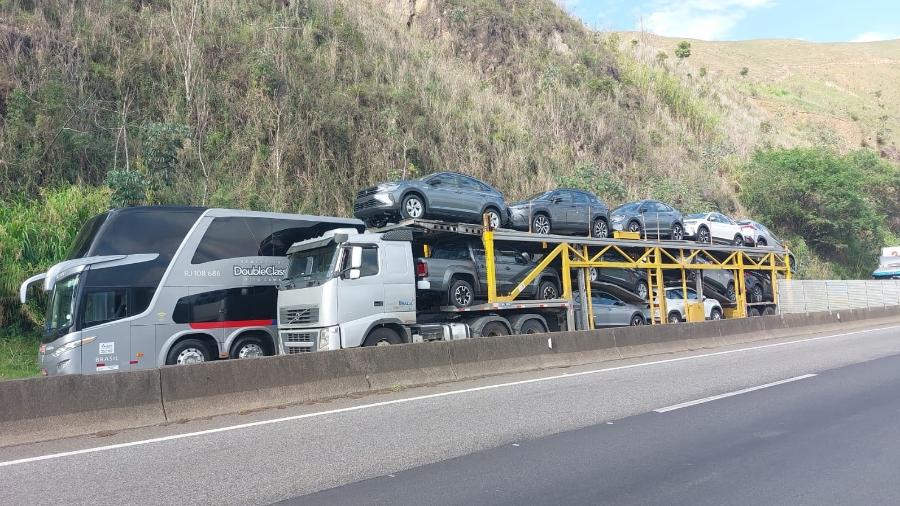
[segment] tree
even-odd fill
[[[686,41],[682,41],[675,47],[674,53],[679,60],[683,60],[691,56],[691,46],[690,42]]]
[[[667,60],[668,56],[666,52],[664,51],[659,51],[656,56],[656,60],[658,64],[662,64]]]
[[[740,74],[742,77],[746,77],[747,76],[749,72],[749,68],[745,66],[740,70]]]

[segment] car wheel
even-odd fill
[[[708,244],[711,242],[711,238],[709,230],[705,227],[701,227],[697,233],[697,242],[700,243]]]
[[[669,313],[668,318],[668,323],[681,323],[682,321],[681,315],[676,311],[674,311]]]
[[[472,285],[467,280],[461,279],[454,279],[450,286],[448,293],[448,299],[450,304],[458,308],[462,308],[469,307],[474,302],[474,291]]]
[[[589,277],[591,282],[596,282],[598,279],[598,273],[597,269],[592,267],[589,271]]]
[[[502,223],[500,212],[493,208],[486,209],[484,214],[488,215],[488,223],[491,229],[496,229],[501,227]]]
[[[206,343],[198,339],[186,339],[177,343],[168,353],[166,363],[168,365],[187,365],[212,361],[212,355]]]
[[[630,221],[627,228],[629,232],[635,232],[642,236],[643,232],[641,224],[637,221]]]
[[[416,194],[410,194],[405,197],[402,202],[400,211],[403,219],[419,219],[424,218],[426,210],[426,206],[423,198]]]
[[[387,327],[379,327],[371,331],[364,341],[363,346],[383,346],[401,344],[402,340],[395,330]]]
[[[549,219],[546,215],[542,214],[538,214],[533,217],[532,224],[532,232],[539,234],[545,235],[550,233],[551,228]]]
[[[607,238],[609,235],[609,230],[607,222],[603,218],[599,218],[594,221],[592,229],[592,234],[594,238]]]
[[[713,320],[722,320],[723,316],[722,311],[718,308],[713,308],[711,311],[710,319]]]
[[[490,337],[505,336],[509,335],[509,331],[507,330],[506,326],[499,322],[494,321],[488,323],[482,328],[481,333],[481,337]]]
[[[559,298],[559,290],[555,282],[551,281],[543,281],[539,284],[538,291],[538,300],[553,300]]]
[[[751,307],[748,312],[748,316],[751,317],[757,317],[761,316],[759,309],[755,307]]]
[[[381,216],[379,217],[373,217],[366,220],[367,227],[374,229],[381,228],[385,226],[388,222],[387,217]]]
[[[764,295],[763,290],[761,286],[757,284],[751,288],[751,302],[758,303],[763,301]]]
[[[645,325],[645,320],[643,316],[639,314],[634,314],[636,315],[633,315],[630,322],[630,326],[640,326]]]
[[[534,319],[530,319],[523,323],[519,331],[522,335],[535,334],[546,333],[547,330],[540,320]]]
[[[760,247],[766,247],[767,245],[767,241],[763,238],[759,238],[756,243],[757,246]]]
[[[649,291],[648,288],[647,283],[643,281],[639,281],[635,289],[635,293],[643,300],[648,300]]]
[[[678,241],[683,240],[683,226],[679,223],[674,223],[672,230],[672,239]]]
[[[255,358],[272,355],[269,351],[270,345],[259,336],[255,335],[250,335],[239,338],[232,348],[230,354],[230,358],[234,359]]]
[[[767,316],[772,316],[776,314],[775,310],[772,306],[767,306],[763,311],[762,315]]]
[[[732,283],[730,284],[729,284],[726,290],[726,296],[731,303],[736,302],[736,292],[735,287],[733,283]]]
[[[733,243],[736,246],[743,246],[744,244],[743,236],[739,234],[735,235]]]

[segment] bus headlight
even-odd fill
[[[340,349],[340,344],[341,334],[339,326],[333,326],[331,327],[327,327],[321,330],[319,334],[319,340],[317,350],[319,351],[323,351],[331,349]],[[332,342],[335,345],[332,347]]]
[[[57,358],[66,353],[76,349],[82,346],[90,343],[94,341],[96,337],[89,337],[73,341],[60,346],[51,352],[51,355],[56,358]]]

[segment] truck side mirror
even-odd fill
[[[357,268],[353,269],[350,269],[347,274],[347,278],[351,280],[359,279],[361,276],[361,270]]]
[[[363,248],[359,246],[355,246],[351,248],[351,254],[350,269],[354,269],[357,270],[361,268],[362,264],[362,258]]]

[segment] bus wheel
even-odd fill
[[[177,343],[168,353],[166,363],[168,365],[187,365],[206,362],[212,360],[211,352],[203,341],[196,339],[186,339]]]
[[[261,337],[256,335],[248,335],[239,338],[236,343],[231,347],[230,359],[256,358],[271,355],[268,351],[269,347]]]
[[[371,331],[364,341],[363,346],[383,346],[399,344],[402,342],[400,337],[393,329],[386,327],[379,327]]]

